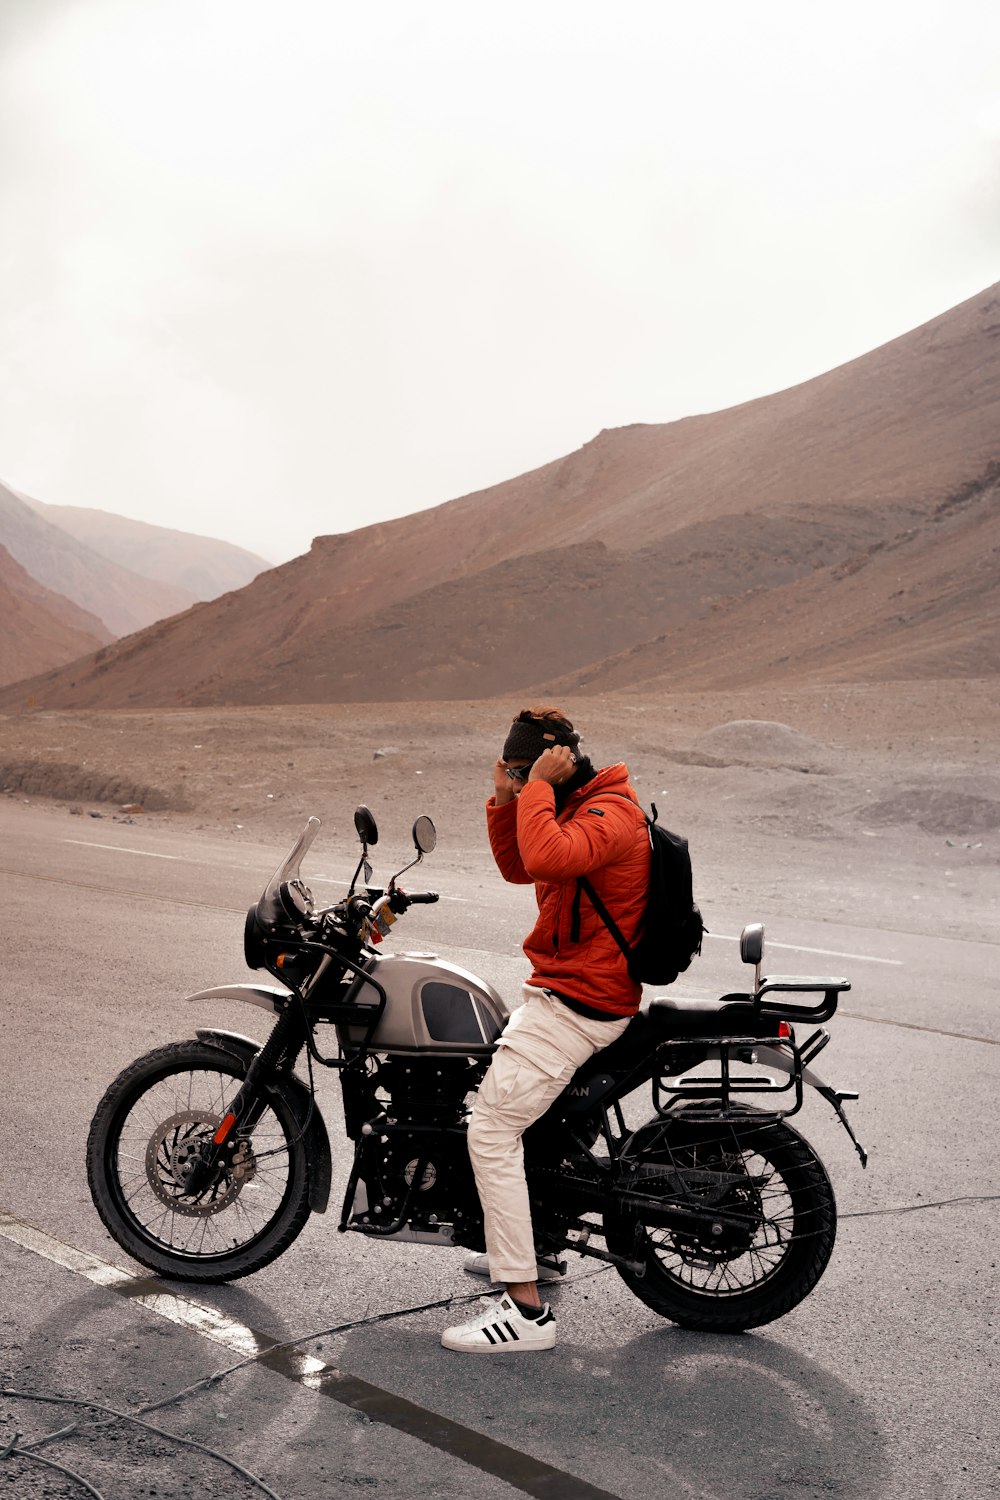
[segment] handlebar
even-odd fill
[[[404,913],[414,904],[430,904],[439,901],[439,893],[429,892],[407,893],[395,886],[372,903],[361,896],[352,896],[346,904],[348,931],[361,937],[362,941],[374,944],[380,943],[400,915]]]

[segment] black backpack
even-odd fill
[[[637,982],[664,986],[670,984],[689,967],[694,956],[700,953],[705,930],[700,911],[693,899],[692,870],[687,841],[658,824],[656,804],[652,804],[652,819],[644,813],[651,846],[650,874],[644,917],[638,940],[634,947],[628,944],[595,889],[586,877],[579,878],[576,902],[577,910],[582,887],[628,962],[629,976]],[[612,792],[603,795],[626,796]]]

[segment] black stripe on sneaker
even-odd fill
[[[519,1335],[509,1322],[505,1320],[504,1325],[503,1325],[507,1330],[511,1336],[512,1340],[517,1341],[519,1340]]]
[[[497,1342],[489,1328],[484,1326],[482,1331],[490,1343],[491,1345]]]
[[[501,1343],[505,1343],[508,1341],[500,1324],[496,1323],[492,1326],[492,1330],[497,1337],[497,1341]]]

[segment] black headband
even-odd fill
[[[535,762],[545,749],[557,745],[564,745],[574,749],[579,744],[580,736],[576,731],[566,729],[552,721],[525,720],[514,720],[501,752],[504,761],[517,760]]]

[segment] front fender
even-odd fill
[[[314,1108],[304,1136],[308,1172],[310,1209],[318,1213],[324,1213],[328,1206],[332,1175],[332,1162],[329,1138],[325,1123],[318,1108]],[[260,1050],[262,1044],[252,1038],[235,1033],[199,1027],[196,1031],[198,1040],[236,1057],[247,1066]],[[312,1098],[304,1083],[291,1072],[282,1078],[282,1086],[291,1098],[294,1113],[300,1122],[307,1119]],[[205,991],[202,999],[209,996],[226,997],[226,990]],[[246,990],[252,986],[232,986],[228,989]]]
[[[248,984],[234,984],[207,989],[184,997],[185,1003],[215,999],[235,1000],[255,1005],[275,1013],[280,1011],[289,997],[290,992],[279,987]]]

